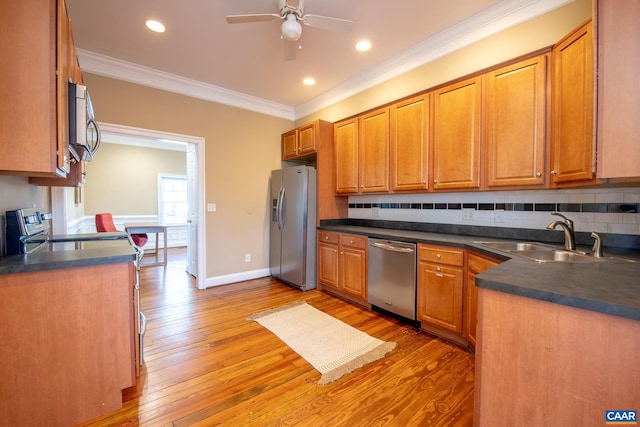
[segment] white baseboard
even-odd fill
[[[237,273],[209,278],[206,279],[205,284],[206,288],[217,286],[238,282],[260,278],[270,276],[270,270],[267,268],[262,269]]]

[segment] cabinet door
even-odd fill
[[[551,169],[552,181],[557,184],[585,180],[591,180],[594,176],[594,145],[595,141],[593,133],[594,93],[594,71],[592,30],[591,23],[588,23],[554,46],[552,54],[553,82],[552,87],[551,148]]]
[[[317,271],[318,281],[322,288],[329,287],[329,288],[338,289],[338,264],[339,260],[338,255],[338,245],[320,242],[318,244],[318,262]]]
[[[281,135],[282,153],[282,159],[284,160],[293,158],[298,155],[298,129],[294,129],[285,133]]]
[[[486,144],[486,160],[487,187],[540,185],[545,183],[544,173],[546,122],[545,115],[547,55],[543,55],[487,74],[488,91],[486,129],[487,133]]]
[[[64,172],[58,166],[58,145],[57,108],[62,101],[58,100],[57,79],[62,79],[57,74],[57,16],[59,7],[55,1],[39,2],[25,2],[3,1],[0,16],[0,51],[3,57],[0,63],[0,144],[5,148],[0,159],[0,171],[23,175],[46,176],[64,176]]]
[[[499,264],[499,262],[481,257],[474,254],[469,254],[468,259],[467,283],[465,285],[465,298],[464,323],[465,335],[472,348],[475,348],[477,335],[477,311],[478,289],[475,283],[477,274],[487,270]]]
[[[298,153],[299,155],[312,153],[316,151],[316,131],[317,121],[298,128]]]
[[[597,140],[598,152],[598,178],[619,178],[640,177],[640,97],[637,93],[640,83],[640,42],[640,27],[637,22],[640,15],[640,2],[636,0],[598,0],[597,4],[598,100]]]
[[[432,172],[434,189],[441,190],[464,188],[468,189],[479,188],[480,182],[479,175],[481,96],[481,80],[479,77],[460,82],[440,89],[434,92],[434,107],[432,156],[433,162]]]
[[[463,273],[461,269],[420,262],[418,274],[418,316],[419,320],[443,329],[457,333],[462,333]]]
[[[363,300],[367,300],[366,283],[366,276],[367,269],[366,258],[366,250],[340,246],[340,275],[339,279],[340,287],[343,291],[359,298]]]
[[[389,109],[385,108],[364,115],[360,117],[359,151],[360,151],[359,163],[360,179],[360,192],[385,192],[389,190]]]
[[[428,188],[428,179],[427,175],[428,167],[429,108],[429,94],[410,99],[394,105],[390,109],[390,133],[391,189],[395,191],[410,190],[424,190]]]
[[[336,177],[336,193],[340,194],[349,193],[358,193],[358,118],[348,120],[336,123],[334,127],[335,153]]]

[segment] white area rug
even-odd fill
[[[354,370],[383,357],[387,353],[395,348],[396,343],[381,341],[303,302],[293,304],[277,308],[250,316],[248,320],[254,320],[271,331],[322,374],[319,384],[327,384]]]

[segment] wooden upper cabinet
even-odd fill
[[[341,194],[358,193],[358,162],[359,164],[358,155],[358,119],[354,118],[335,123],[334,127],[335,155],[336,183],[336,193]]]
[[[282,134],[281,138],[282,150],[282,160],[291,160],[303,156],[302,160],[304,160],[308,155],[315,154],[317,149],[317,138],[319,138],[321,121],[317,120]]]
[[[363,115],[359,118],[360,124],[359,138],[358,142],[359,148],[359,152],[360,192],[384,192],[389,190],[389,108],[384,108]]]
[[[303,126],[298,129],[298,154],[302,155],[315,152],[316,150],[316,136],[318,124],[318,121],[316,121]]]
[[[544,185],[545,180],[546,93],[547,55],[541,55],[486,74],[486,79],[488,87],[486,115],[485,166],[487,187]]]
[[[551,175],[553,184],[560,184],[593,179],[595,166],[594,133],[594,69],[592,24],[589,22],[576,30],[554,46],[552,54],[552,105],[551,128]]]
[[[640,97],[637,92],[640,87],[640,45],[640,27],[637,22],[640,15],[640,0],[597,0],[596,17],[597,21],[598,93],[598,119],[597,124],[598,165],[597,178],[619,178],[640,177]]]
[[[459,82],[436,90],[433,94],[433,121],[432,166],[433,186],[435,190],[462,189],[477,189],[480,185],[479,166],[480,160],[481,78],[477,77]]]
[[[2,2],[0,9],[0,25],[3,29],[0,39],[0,50],[3,56],[0,66],[0,143],[5,149],[0,157],[0,172],[31,176],[64,176],[69,169],[68,134],[65,119],[66,110],[65,103],[67,90],[66,71],[62,66],[65,54],[63,50],[67,39],[68,24],[64,0],[35,0],[26,2]]]
[[[297,157],[298,133],[298,129],[293,129],[281,135],[282,155],[282,159],[286,160]]]
[[[428,155],[430,94],[416,97],[395,104],[390,107],[390,165],[391,187],[392,191],[423,190],[428,189]]]

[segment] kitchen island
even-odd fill
[[[534,230],[499,230],[480,227],[471,227],[349,220],[324,223],[319,229],[391,239],[461,248],[503,262],[477,276],[475,282],[478,288],[475,403],[474,416],[476,426],[521,425],[545,427],[551,425],[602,426],[605,422],[606,410],[639,410],[640,394],[640,282],[640,258],[637,248],[605,248],[605,255],[616,255],[617,259],[584,263],[536,262],[484,246],[481,242],[511,239],[539,241],[545,233]]]
[[[0,412],[3,416],[0,425],[31,425],[70,426],[122,407],[122,390],[135,384],[136,368],[137,300],[135,296],[136,273],[134,262],[136,255],[128,240],[59,243],[55,249],[49,242],[32,254],[8,256],[0,259],[0,374]]]

